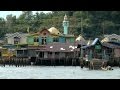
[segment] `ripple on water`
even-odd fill
[[[0,78],[3,79],[120,79],[120,68],[116,67],[115,66],[114,70],[110,71],[94,70],[90,70],[87,68],[85,68],[81,69],[81,68],[77,66],[78,67],[66,66],[54,66],[56,67],[48,66],[30,66],[22,67],[18,67],[12,66],[14,67],[5,66],[7,67],[0,67]]]

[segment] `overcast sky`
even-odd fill
[[[16,15],[17,18],[22,12],[23,11],[0,11],[0,17],[6,18],[6,14],[7,15],[11,14]],[[37,12],[42,12],[47,13],[51,11],[39,11]],[[33,11],[33,15],[34,14],[38,11]]]

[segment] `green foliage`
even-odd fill
[[[7,15],[6,17],[6,21],[4,18],[0,18],[0,37],[2,37],[7,33],[22,32],[27,33],[27,29],[28,27],[30,28],[29,31],[32,32],[36,32],[44,28],[50,29],[49,28],[54,26],[55,27],[58,29],[63,33],[63,29],[62,22],[64,18],[64,15],[67,14],[70,25],[69,30],[69,34],[73,34],[77,35],[81,34],[81,29],[83,29],[83,31],[82,33],[85,38],[88,39],[90,38],[93,39],[96,37],[98,37],[102,38],[103,34],[111,34],[113,33],[120,34],[120,11],[52,11],[52,13],[48,13],[46,14],[42,12],[43,13],[37,13],[33,15],[32,11],[23,11],[21,15],[17,18],[16,17],[16,16],[11,15]]]

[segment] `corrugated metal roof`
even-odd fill
[[[29,48],[31,47],[27,48],[29,49],[36,49],[36,51],[43,51],[56,52],[70,52],[79,51],[79,49],[77,47],[78,44],[76,43],[62,43],[56,42],[58,43],[51,43],[47,45],[46,44],[44,48],[41,47],[40,49],[38,45],[36,48],[34,47]],[[70,48],[70,46],[71,46],[71,47]]]
[[[28,33],[17,32],[15,33],[9,33],[5,35],[6,38],[13,37],[17,37],[15,36],[20,37],[20,36],[24,37],[28,35]]]
[[[119,48],[120,50],[120,46],[118,45],[113,44],[109,43],[105,42],[107,43],[102,43],[103,46],[110,48]]]
[[[116,48],[119,48],[120,50],[120,46],[118,45],[113,44],[105,42],[101,44],[103,45],[101,46],[103,46],[110,48],[114,48],[112,49]],[[92,46],[94,45],[90,45],[88,46],[84,46],[80,48],[84,49]]]
[[[77,44],[75,43],[50,43],[52,44],[48,44],[46,47],[48,51],[55,52],[73,52],[75,50],[80,50],[78,49],[77,48]],[[49,47],[53,46],[52,47],[52,48]]]
[[[112,42],[107,42],[109,43],[120,46],[120,42],[116,42],[110,41]]]

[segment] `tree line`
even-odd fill
[[[81,34],[87,39],[94,39],[95,37],[102,38],[104,34],[112,34],[114,33],[120,35],[120,11],[54,11],[47,13],[42,13],[44,12],[38,13],[37,11],[34,15],[32,11],[22,11],[22,14],[18,17],[15,16],[11,14],[6,16],[6,19],[2,18],[0,18],[0,38],[3,38],[6,33],[10,33],[19,32],[27,33],[28,26],[30,32],[36,32],[45,28],[49,29],[49,28],[54,26],[55,27],[62,32],[63,32],[63,28],[62,24],[65,13],[68,17],[69,23],[69,34],[73,34],[77,36]]]

